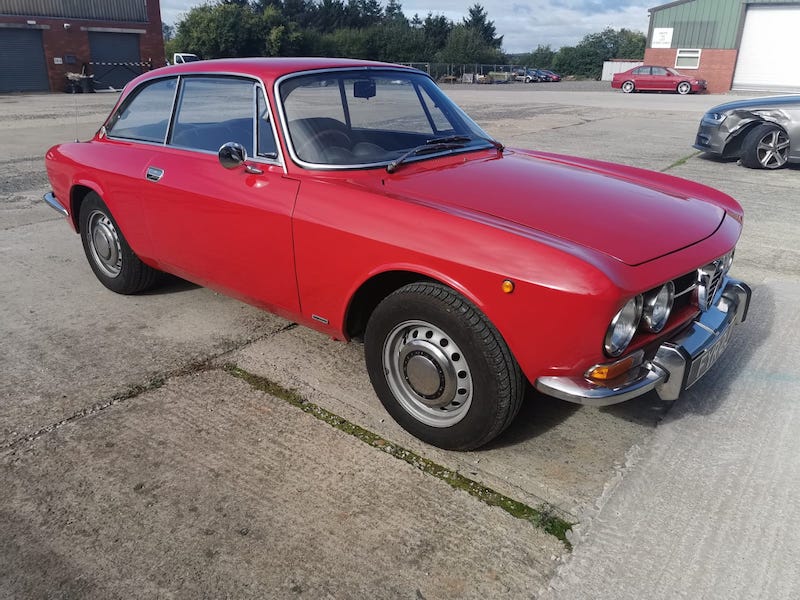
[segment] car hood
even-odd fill
[[[436,160],[409,165],[385,182],[385,191],[448,209],[457,208],[486,215],[602,252],[629,265],[638,265],[692,245],[712,235],[719,227],[726,213],[720,202],[701,198],[703,191],[715,192],[703,186],[661,174],[628,167],[549,154],[507,150],[502,157],[481,160],[467,159],[443,168]]]
[[[775,96],[743,99],[730,102],[719,105],[712,108],[706,112],[717,112],[721,113],[729,111],[742,110],[750,110],[776,108],[791,107],[800,107],[800,95],[784,95],[780,96]]]

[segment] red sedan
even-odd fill
[[[611,86],[615,89],[620,89],[627,94],[636,91],[674,91],[682,95],[706,90],[707,84],[705,80],[682,74],[676,70],[669,67],[644,65],[613,75]]]
[[[653,391],[670,401],[701,378],[720,355],[749,305],[749,287],[727,276],[744,217],[739,203],[719,191],[660,173],[548,153],[506,148],[488,135],[445,96],[432,79],[418,70],[386,64],[338,59],[241,59],[197,62],[155,70],[132,81],[101,128],[90,141],[60,144],[47,151],[46,164],[53,191],[44,198],[80,234],[89,266],[103,285],[120,294],[136,293],[156,285],[164,271],[213,288],[343,340],[364,340],[368,375],[383,406],[408,431],[429,443],[452,449],[474,449],[500,434],[518,414],[528,381],[544,393],[575,402],[605,406]]]

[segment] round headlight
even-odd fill
[[[674,297],[674,283],[671,281],[664,284],[659,290],[647,294],[644,299],[644,304],[642,318],[643,324],[646,330],[654,333],[658,333],[663,329],[667,322],[671,313]]]
[[[629,300],[612,319],[607,331],[604,342],[604,347],[605,351],[609,356],[614,357],[618,356],[624,352],[635,334],[642,313],[643,297],[640,295]]]
[[[734,257],[735,249],[733,249],[722,258],[723,263],[722,266],[723,270],[723,274],[727,274],[730,269],[732,265],[733,259]]]

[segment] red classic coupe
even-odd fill
[[[613,75],[611,86],[615,89],[620,89],[625,93],[631,93],[637,91],[674,91],[682,95],[707,90],[707,81],[683,74],[670,67],[644,65]]]
[[[234,59],[190,63],[151,71],[128,84],[107,120],[90,141],[60,144],[47,151],[46,164],[53,191],[44,197],[80,235],[89,264],[102,285],[126,295],[155,286],[162,270],[215,289],[314,328],[340,340],[363,339],[370,380],[387,411],[410,433],[429,443],[449,449],[475,449],[500,434],[517,415],[529,381],[540,392],[583,404],[608,405],[654,391],[669,401],[699,380],[717,359],[749,308],[750,288],[727,276],[744,217],[740,205],[727,195],[703,185],[636,168],[542,152],[506,148],[486,134],[421,71],[387,64],[339,59]]]

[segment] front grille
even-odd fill
[[[697,274],[697,289],[696,300],[698,307],[705,312],[711,306],[724,277],[724,258],[720,258],[698,269]]]

